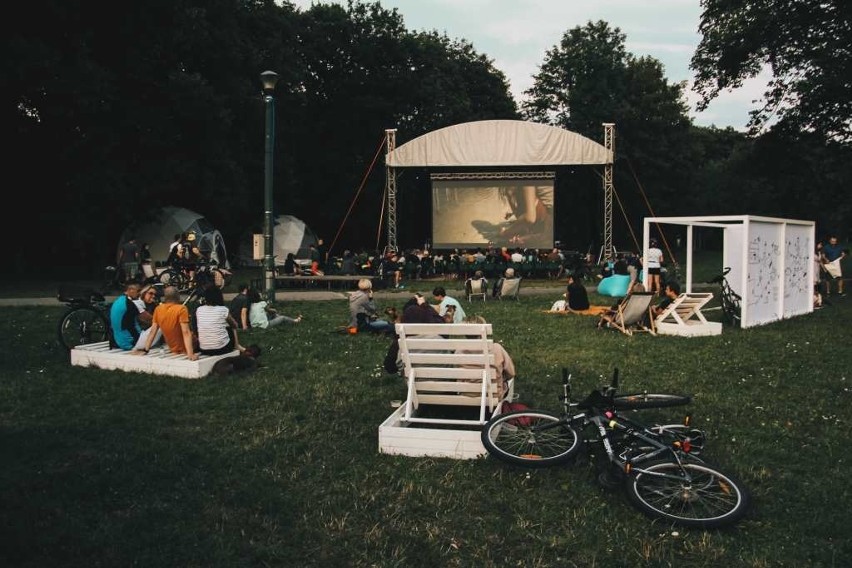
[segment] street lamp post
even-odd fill
[[[266,120],[265,131],[265,159],[264,208],[264,260],[265,284],[267,300],[271,302],[275,300],[275,269],[273,253],[273,231],[274,227],[273,208],[273,161],[274,139],[274,91],[280,75],[272,71],[263,71],[260,76],[263,87]]]

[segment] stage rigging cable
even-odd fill
[[[385,137],[384,134],[379,144],[375,154],[369,166],[366,171],[349,207],[328,249],[327,254],[330,255],[343,228],[359,196],[365,185],[367,180],[375,165],[385,144]],[[381,218],[380,220],[380,228],[381,226]]]

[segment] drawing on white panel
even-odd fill
[[[811,253],[810,239],[800,236],[788,237],[786,242],[785,279],[784,297],[788,298],[808,295],[813,286],[808,277],[809,267],[812,261],[813,253]]]
[[[749,240],[748,257],[749,266],[747,278],[748,292],[747,296],[749,306],[766,305],[774,304],[778,297],[780,272],[780,248],[777,242],[772,241],[761,235],[756,235]]]

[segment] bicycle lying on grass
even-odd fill
[[[99,342],[108,340],[110,336],[109,311],[110,305],[102,293],[94,290],[75,290],[61,289],[57,295],[57,299],[66,304],[68,308],[60,318],[58,329],[58,340],[69,351],[75,347],[80,345]]]
[[[571,402],[570,375],[563,368],[563,413],[559,415],[545,411],[529,409],[494,416],[482,429],[481,440],[489,454],[509,464],[537,468],[568,463],[584,449],[598,451],[602,448],[606,456],[606,468],[598,478],[607,488],[623,484],[630,503],[647,515],[687,527],[712,528],[733,524],[745,515],[749,502],[748,494],[742,483],[734,477],[703,461],[699,456],[704,447],[705,434],[688,426],[688,418],[684,424],[647,426],[622,414],[626,411],[690,404],[690,396],[646,393],[617,395],[618,373],[616,368],[611,385],[593,391],[581,402]],[[582,412],[572,415],[572,407]]]

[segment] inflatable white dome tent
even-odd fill
[[[229,264],[224,240],[220,232],[203,216],[191,210],[170,206],[166,206],[154,216],[152,221],[142,224],[129,226],[122,234],[118,245],[119,249],[131,236],[135,236],[140,247],[147,242],[150,246],[153,262],[163,262],[167,259],[170,245],[173,241],[175,235],[185,232],[195,232],[199,249],[204,253],[209,253],[211,258],[224,267],[229,268]]]
[[[301,220],[291,215],[280,215],[275,219],[273,235],[273,253],[276,266],[283,266],[289,253],[293,253],[296,259],[309,259],[309,244],[318,244],[318,240],[314,232]],[[241,266],[257,266],[263,262],[253,258],[253,235],[249,234],[241,240],[236,260]]]

